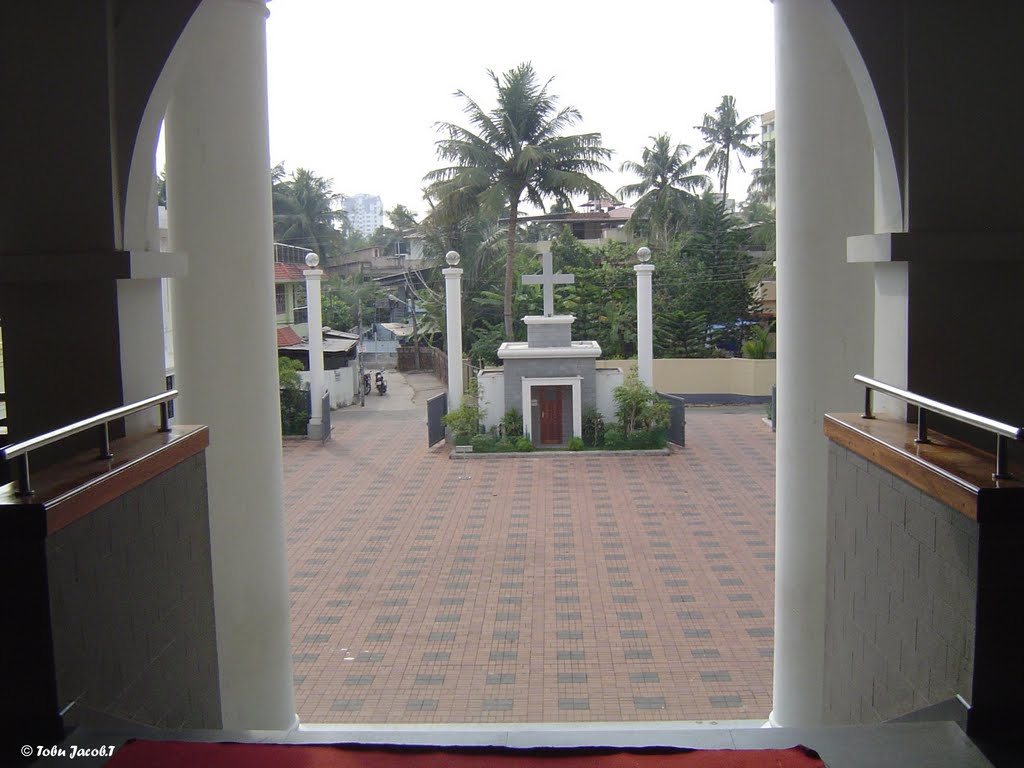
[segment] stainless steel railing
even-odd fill
[[[1024,437],[1024,428],[1016,427],[910,392],[871,378],[859,374],[854,376],[854,380],[866,386],[863,418],[874,418],[872,410],[872,392],[877,391],[918,407],[918,433],[915,443],[929,443],[927,422],[928,413],[938,414],[997,435],[996,460],[996,470],[993,474],[993,479],[1009,479],[1013,477],[1008,470],[1008,440],[1021,441]]]
[[[11,444],[0,449],[0,458],[7,460],[17,459],[18,496],[29,496],[33,493],[30,480],[29,452],[57,442],[92,428],[99,428],[99,459],[108,459],[113,458],[110,448],[109,426],[110,422],[142,411],[160,405],[160,423],[159,432],[170,432],[168,403],[178,397],[178,390],[174,389],[137,402],[106,411],[18,443]]]

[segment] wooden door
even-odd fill
[[[558,445],[562,443],[562,388],[557,386],[545,386],[539,388],[541,445]]]

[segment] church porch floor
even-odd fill
[[[389,396],[333,413],[334,437],[330,442],[286,441],[284,453],[296,708],[304,723],[476,723],[765,719],[771,707],[774,534],[774,436],[762,422],[763,408],[692,408],[687,413],[687,447],[667,456],[646,457],[575,455],[450,461],[443,446],[426,449],[425,400],[398,374],[389,374]],[[420,390],[426,376],[407,377]]]

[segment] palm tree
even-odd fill
[[[775,145],[774,140],[760,144],[760,152],[762,160],[761,166],[754,169],[748,191],[748,196],[758,202],[774,206],[775,198]]]
[[[697,199],[693,192],[705,190],[708,184],[706,175],[692,173],[697,159],[687,157],[692,149],[684,144],[673,144],[669,133],[650,137],[653,145],[643,149],[641,162],[627,161],[621,164],[621,172],[630,172],[640,177],[640,181],[621,187],[618,194],[625,196],[637,196],[633,221],[648,222],[651,235],[656,238],[660,237],[660,245],[668,246],[672,231],[687,218],[687,207]]]
[[[604,162],[612,153],[603,147],[600,133],[563,135],[564,130],[580,121],[580,112],[573,106],[556,109],[557,97],[548,92],[551,80],[541,84],[531,63],[524,63],[499,76],[488,70],[497,92],[497,106],[487,113],[462,90],[454,94],[465,101],[464,110],[472,127],[468,128],[445,122],[438,124],[438,130],[448,136],[436,142],[438,158],[451,164],[426,174],[424,180],[430,184],[429,194],[448,215],[467,213],[481,207],[496,214],[506,208],[508,217],[504,290],[504,323],[506,336],[512,339],[512,306],[515,252],[519,206],[525,200],[543,210],[546,197],[569,203],[571,194],[586,193],[597,195],[606,191],[587,174],[608,169]]]
[[[713,116],[705,113],[702,125],[696,127],[701,133],[707,145],[697,153],[696,157],[702,159],[707,158],[705,169],[717,174],[720,182],[723,206],[727,200],[727,184],[733,153],[740,170],[744,170],[742,158],[755,156],[757,148],[750,143],[756,136],[749,131],[757,118],[752,116],[739,120],[733,96],[724,95]]]
[[[289,180],[285,178],[283,164],[279,164],[272,171],[272,195],[274,214],[274,229],[275,239],[281,242],[309,248],[324,256],[334,254],[339,250],[347,220],[345,212],[334,207],[344,196],[333,192],[331,181],[303,168],[297,168]]]

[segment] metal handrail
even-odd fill
[[[866,386],[863,418],[869,419],[874,418],[872,410],[872,391],[877,391],[901,400],[918,408],[918,433],[915,443],[929,443],[927,421],[927,416],[929,412],[938,414],[997,435],[996,462],[996,471],[992,474],[993,479],[1009,479],[1014,476],[1008,471],[1008,450],[1007,440],[1012,439],[1018,441],[1024,440],[1024,428],[1017,427],[934,400],[862,375],[854,375],[854,380]]]
[[[159,432],[170,432],[169,417],[167,404],[178,396],[178,390],[173,389],[137,402],[106,411],[26,440],[0,448],[0,458],[5,460],[18,459],[18,496],[30,496],[33,492],[31,488],[28,455],[32,451],[57,442],[94,427],[100,427],[99,435],[100,449],[98,458],[106,460],[114,457],[110,450],[109,422],[143,411],[156,405],[160,405],[160,423]]]

